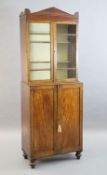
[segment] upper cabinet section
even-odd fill
[[[24,13],[22,12],[20,16],[21,47],[22,73],[22,81],[32,83],[36,83],[66,81],[77,81],[77,63],[76,58],[77,54],[77,39],[78,17],[78,12],[73,15],[72,15],[56,8],[52,7],[52,8],[47,9],[39,11],[40,12],[31,13],[30,10],[26,9]]]

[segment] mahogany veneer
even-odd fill
[[[78,12],[72,15],[56,8],[52,7],[38,12],[32,13],[27,9],[21,13],[20,18],[21,57],[22,67],[21,95],[22,97],[22,147],[24,158],[30,160],[30,164],[33,169],[35,166],[35,161],[39,159],[57,154],[72,152],[76,152],[77,159],[80,159],[80,154],[83,149],[82,138],[82,128],[83,94],[83,84],[78,81],[77,70],[77,63],[76,59],[77,53],[77,40],[78,18]],[[30,37],[40,35],[45,36],[49,35],[45,32],[38,33],[34,32],[32,34],[29,30],[30,23],[36,24],[37,23],[49,23],[50,27],[50,40],[45,42],[36,40],[35,42],[40,46],[39,44],[45,44],[50,43],[50,61],[44,60],[46,61],[37,60],[36,54],[33,62],[31,57],[32,45],[30,45]],[[43,66],[50,64],[50,68],[41,68],[40,67],[38,71],[37,67],[33,70],[34,74],[32,77],[31,63],[35,68],[35,64],[40,66],[41,62]],[[33,76],[37,77],[43,71],[46,75],[51,77],[49,78],[41,80],[32,78]],[[67,55],[67,60],[63,59],[62,54],[63,56]],[[58,41],[57,37],[59,36],[60,42]],[[50,74],[45,72],[50,70]],[[68,33],[64,33],[67,31]],[[40,53],[41,55],[42,49]],[[45,52],[44,55],[45,58]]]

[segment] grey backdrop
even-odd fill
[[[79,32],[79,48],[78,52],[79,58],[79,78],[84,84],[84,128],[94,129],[92,128],[99,129],[106,128],[107,118],[107,0],[59,0],[0,0],[0,128],[6,129],[11,128],[20,128],[20,114],[21,116],[20,107],[20,91],[21,71],[20,52],[19,29],[19,13],[25,8],[30,8],[32,12],[36,11],[53,6],[54,6],[70,13],[74,13],[75,11],[79,11],[80,15]]]

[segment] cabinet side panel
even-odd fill
[[[21,97],[22,113],[22,150],[26,153],[29,158],[30,156],[30,109],[29,107],[30,103],[29,105],[30,99],[29,101],[30,95],[29,86],[27,84],[21,83],[21,95],[22,99]]]
[[[82,152],[83,148],[83,84],[80,88],[80,102],[79,100],[80,104],[79,102],[80,106],[80,147]]]
[[[32,123],[32,135],[33,153],[34,157],[42,157],[53,154],[53,128],[54,112],[53,107],[54,109],[54,88],[51,86],[48,87],[44,86],[42,87],[37,87],[33,88],[33,94],[32,92],[33,98],[33,113],[32,120],[34,120],[30,123]]]
[[[27,54],[26,49],[26,16],[20,16],[20,42],[21,56],[21,79],[23,82],[27,82],[28,80],[27,75],[28,77],[27,64],[27,56],[26,52]]]

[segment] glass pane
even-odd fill
[[[35,41],[36,42],[37,41],[41,41],[46,42],[44,41],[49,42],[50,42],[50,35],[35,35],[37,34],[33,35],[35,34],[30,34],[30,42]]]
[[[32,71],[31,70],[30,75],[31,80],[41,80],[50,79],[50,71]]]
[[[65,61],[66,62],[58,62],[57,67],[58,68],[66,68],[66,70],[69,66],[69,63]]]
[[[61,69],[63,70],[58,70],[57,73],[57,78],[60,79],[75,78],[76,76],[76,25],[73,25],[69,24],[70,25],[65,24],[57,24],[57,69]],[[75,71],[73,70],[68,70],[71,69],[75,69]]]
[[[41,63],[35,62],[31,62],[30,68],[32,69],[30,70],[39,69],[50,69],[50,63]]]
[[[65,69],[65,70],[60,69],[59,71],[57,68],[57,79],[65,79],[72,78],[76,77],[76,70],[69,70]]]
[[[47,23],[30,23],[30,29],[29,27],[30,33],[50,33],[50,25]]]
[[[50,24],[46,23],[30,23],[29,29],[30,37],[30,76],[31,80],[41,80],[50,79],[50,71],[51,73],[50,67],[51,69],[50,60]]]
[[[50,44],[48,43],[30,43],[30,60],[33,61],[50,61]]]

